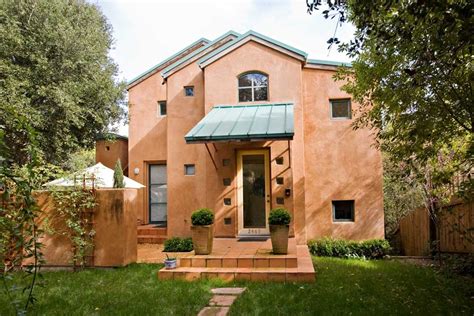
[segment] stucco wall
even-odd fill
[[[98,140],[96,142],[96,163],[100,162],[104,165],[109,168],[114,169],[117,159],[120,159],[122,167],[124,171],[125,175],[128,175],[128,140],[122,139],[112,140],[114,141]]]
[[[190,236],[190,221],[191,213],[198,208],[207,207],[206,200],[207,189],[205,184],[206,174],[206,153],[204,145],[187,145],[184,139],[184,135],[197,123],[204,117],[204,83],[203,73],[195,63],[187,66],[167,79],[168,95],[168,131],[167,135],[168,151],[167,163],[168,181],[168,236]],[[184,164],[195,164],[195,175],[187,177],[184,173]],[[184,96],[184,86],[194,86],[194,96]]]
[[[123,266],[135,262],[137,258],[136,204],[138,193],[136,189],[100,189],[96,191],[96,198],[97,206],[94,211],[94,229],[96,233],[94,241],[94,265],[106,267],[113,266]],[[72,256],[71,243],[67,237],[52,233],[46,233],[41,240],[43,244],[42,251],[44,255],[45,265],[52,266],[70,266]],[[43,213],[40,219],[40,227],[44,228],[47,217],[50,226],[57,231],[65,231],[65,226],[64,219],[58,216],[55,212],[54,202],[49,192],[45,191],[39,191],[35,193],[38,204]]]
[[[167,158],[167,116],[160,116],[158,112],[158,101],[162,101],[167,100],[167,88],[158,72],[143,81],[129,90],[129,177],[138,182],[147,185],[148,179],[148,163],[161,162],[165,162]],[[139,191],[137,219],[141,222],[148,222],[148,217],[147,205],[148,196],[147,189]],[[135,175],[134,168],[138,168],[139,173]]]
[[[306,202],[305,200],[307,232],[307,239],[328,236],[350,239],[384,238],[382,176],[382,163],[380,151],[373,147],[374,138],[371,131],[367,129],[354,130],[351,125],[354,120],[334,120],[330,118],[330,106],[329,99],[351,97],[340,89],[344,82],[336,82],[333,77],[336,72],[330,71],[305,69],[303,73],[305,120],[305,154]],[[355,222],[333,222],[332,215],[332,200],[355,200]],[[352,102],[352,109],[357,111],[358,103]]]

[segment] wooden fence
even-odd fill
[[[440,211],[437,220],[438,224],[436,228],[435,224],[426,208],[422,207],[416,209],[403,218],[400,222],[400,227],[399,231],[402,254],[410,256],[425,256],[430,254],[431,246],[438,243],[441,252],[450,253],[474,253],[474,201],[468,202],[457,201],[443,207]]]

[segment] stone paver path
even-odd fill
[[[247,288],[215,288],[210,291],[214,294],[209,303],[207,307],[203,308],[199,313],[198,316],[225,316],[228,314],[230,307],[240,294],[244,292]]]

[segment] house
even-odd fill
[[[352,129],[353,115],[359,106],[348,94],[341,90],[342,82],[335,81],[333,77],[339,66],[351,66],[340,63],[308,59],[305,52],[253,31],[242,34],[231,31],[214,40],[200,39],[128,83],[130,123],[129,128],[129,176],[147,187],[141,194],[137,215],[141,223],[161,226],[167,237],[190,235],[190,216],[194,210],[204,207],[211,208],[215,214],[215,237],[256,237],[268,235],[267,219],[270,209],[278,207],[287,208],[292,214],[290,233],[300,245],[312,238],[327,236],[358,240],[384,237],[384,228],[381,152],[373,146],[373,134],[369,129]]]

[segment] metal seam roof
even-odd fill
[[[184,136],[187,143],[193,143],[219,141],[246,141],[268,139],[293,139],[294,132],[293,115],[293,103],[276,103],[272,104],[234,105],[222,105],[216,106]]]

